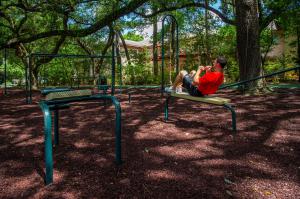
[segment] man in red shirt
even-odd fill
[[[184,70],[180,71],[180,72],[177,76],[173,85],[169,90],[173,91],[177,88],[182,86],[186,89],[191,96],[202,96],[206,95],[213,94],[218,90],[219,86],[223,83],[224,79],[223,69],[227,63],[227,60],[223,57],[218,57],[215,61],[213,66],[199,66],[197,72],[193,71],[189,74]],[[200,74],[204,71],[206,71],[205,75],[201,76],[200,78]]]

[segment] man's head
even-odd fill
[[[219,57],[215,60],[214,68],[215,67],[217,69],[224,69],[225,65],[226,67],[227,62],[226,58],[225,58],[221,56]]]

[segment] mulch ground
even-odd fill
[[[232,91],[222,91],[218,95],[232,99],[236,109],[238,134],[235,138],[231,134],[231,113],[224,108],[177,99],[171,101],[169,121],[163,122],[163,100],[158,92],[141,90],[132,95],[132,104],[127,103],[127,95],[117,95],[121,102],[122,112],[122,153],[124,163],[119,167],[114,164],[114,107],[99,102],[77,103],[69,109],[61,111],[61,124],[60,145],[54,148],[54,184],[44,186],[43,117],[38,104],[40,98],[39,93],[34,93],[34,102],[30,105],[25,104],[24,92],[16,90],[9,92],[9,96],[0,96],[0,198],[193,198],[300,198],[300,90],[284,90],[272,94],[259,96],[244,96]]]

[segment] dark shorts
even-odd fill
[[[193,80],[188,74],[184,76],[183,81],[183,86],[186,90],[187,88],[188,93],[192,96],[201,97],[204,95],[198,90],[198,88],[192,84]]]

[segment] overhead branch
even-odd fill
[[[129,64],[131,64],[131,61],[129,53],[127,46],[127,45],[123,36],[121,32],[119,31],[118,30],[118,35],[121,40],[125,53],[128,63]]]
[[[79,38],[76,38],[76,42],[80,47],[81,48],[89,55],[90,55],[94,54],[95,53],[91,51],[93,50],[89,47],[88,46],[86,43]]]
[[[20,31],[27,20],[28,18],[26,12],[25,15],[21,20],[19,24],[16,28],[16,33],[19,34],[20,32]]]
[[[61,46],[64,42],[67,36],[63,35],[62,35],[55,44],[54,48],[52,49],[50,53],[53,54],[57,54]],[[50,56],[51,57],[46,57],[38,62],[36,64],[36,68],[43,64],[49,63],[54,57]],[[67,30],[68,27],[67,24],[69,16],[69,14],[67,11],[64,15],[63,22],[63,26],[64,30]]]
[[[267,16],[263,18],[261,14],[260,18],[261,16],[260,23],[260,31],[261,31],[265,28],[275,19],[276,19],[285,12],[292,10],[297,8],[296,2],[294,5],[293,1],[290,1],[290,3],[285,5],[284,7],[279,7],[275,9]]]
[[[210,6],[205,4],[205,3],[192,2],[190,3],[182,4],[169,7],[164,6],[164,7],[150,14],[146,14],[137,12],[133,12],[136,14],[141,16],[145,18],[150,18],[155,16],[161,13],[172,11],[185,8],[194,7],[198,7],[206,9],[212,12],[222,19],[223,22],[233,25],[235,25],[235,21],[231,19],[230,19],[224,14],[218,10]]]
[[[55,44],[54,48],[51,50],[50,54],[57,54],[61,46],[64,42],[66,38],[66,36],[61,36],[57,41]],[[36,68],[42,65],[50,62],[54,57],[52,56],[48,57],[45,57],[42,59],[36,62]]]
[[[80,37],[83,37],[91,34],[96,32],[102,28],[110,24],[111,22],[116,20],[123,16],[132,12],[136,9],[141,6],[146,2],[149,0],[132,0],[127,5],[117,9],[117,10],[108,14],[94,23],[94,24],[86,28],[69,30],[71,29],[65,30],[56,30],[43,32],[32,35],[24,35],[14,38],[11,39],[4,43],[0,43],[0,49],[2,49],[9,46],[12,47],[18,44],[19,43],[28,43],[44,38],[52,37],[57,36]]]
[[[260,20],[260,31],[261,31],[267,27],[273,20],[280,16],[281,13],[283,13],[283,11],[274,11],[266,17]]]
[[[114,39],[114,31],[112,25],[109,26],[110,33],[109,31],[109,36],[107,42],[105,46],[102,50],[101,55],[105,56],[110,46],[112,46]],[[98,70],[97,72],[99,72],[102,65],[103,65],[104,59],[105,58],[100,58]]]

